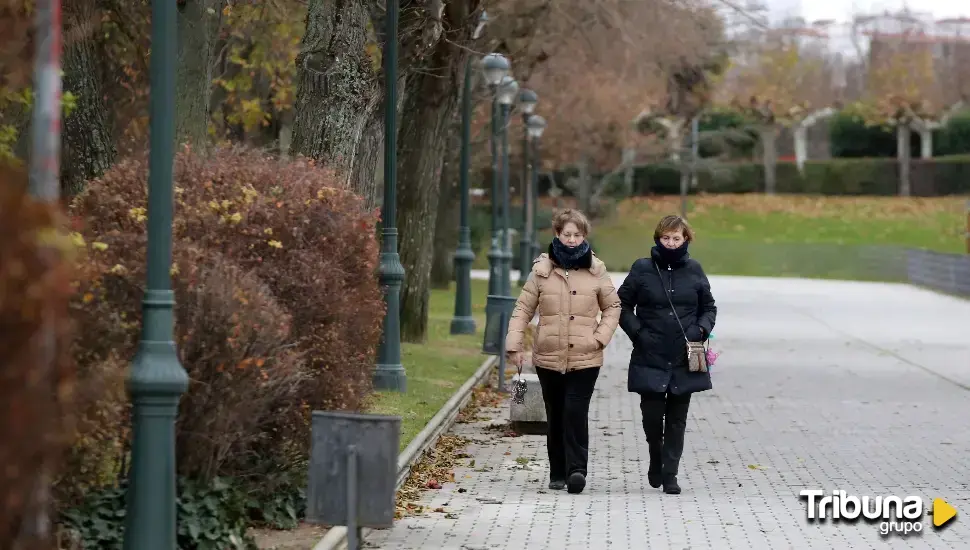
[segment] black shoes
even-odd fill
[[[586,481],[584,474],[580,472],[573,472],[569,477],[567,483],[567,492],[574,494],[581,493],[585,487]]]
[[[549,482],[548,488],[552,490],[561,490],[565,489],[566,485],[566,481],[562,480],[553,480]]]
[[[662,484],[662,470],[661,445],[658,443],[651,443],[649,447],[650,462],[647,476],[649,485],[653,488],[659,488]]]
[[[673,475],[664,476],[662,482],[663,492],[667,494],[676,495],[681,493],[681,489],[677,481],[677,477]]]

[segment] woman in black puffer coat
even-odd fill
[[[694,236],[693,231],[684,219],[678,216],[667,216],[660,221],[654,232],[655,243],[650,256],[636,261],[618,291],[621,302],[620,326],[633,343],[628,376],[628,390],[640,394],[643,425],[649,448],[650,463],[647,481],[655,488],[662,486],[665,493],[678,495],[681,490],[677,480],[678,468],[683,449],[685,429],[691,394],[712,389],[710,373],[688,372],[685,336],[692,342],[706,341],[714,328],[717,310],[708,279],[698,261],[689,257],[687,249]],[[674,309],[680,321],[674,318]]]

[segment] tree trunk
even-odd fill
[[[76,106],[64,120],[64,131],[62,136],[63,158],[61,165],[61,190],[64,197],[71,197],[81,192],[86,182],[101,175],[113,165],[117,155],[104,98],[104,93],[99,62],[101,58],[97,45],[97,32],[84,33],[65,43],[63,66],[64,70],[63,89],[76,97]],[[78,0],[64,4],[66,28],[82,28],[93,25],[93,30],[98,28],[98,15],[93,1],[88,0]]]
[[[431,284],[433,288],[448,289],[454,274],[453,256],[458,244],[458,232],[460,221],[460,196],[459,177],[461,134],[455,124],[450,124],[441,173],[439,189],[439,200],[434,239],[434,256],[431,274]]]
[[[775,194],[776,190],[777,147],[777,128],[773,125],[768,125],[761,128],[760,132],[763,150],[763,161],[765,184],[765,193],[769,195]]]
[[[368,208],[377,208],[383,203],[383,166],[384,144],[384,112],[382,108],[374,108],[365,127],[358,147],[357,156],[354,162],[350,186],[357,195],[363,197]]]
[[[899,167],[899,192],[900,196],[908,197],[911,195],[910,176],[910,163],[911,153],[910,149],[911,135],[908,123],[902,122],[897,125],[897,155]]]
[[[929,159],[933,158],[933,130],[930,128],[924,128],[920,130],[921,144],[921,159]]]
[[[589,173],[589,164],[587,152],[582,152],[580,158],[578,168],[578,195],[579,209],[587,215],[592,215],[591,208],[592,183]]]
[[[213,59],[225,0],[186,0],[179,5],[178,22],[178,46],[176,106],[176,138],[178,143],[187,143],[194,148],[205,149],[208,142],[208,127],[211,112],[210,107]]]
[[[367,0],[309,0],[306,31],[296,60],[297,74],[297,89],[294,107],[295,114],[290,153],[312,158],[337,171],[342,179],[354,188],[369,175],[376,173],[376,159],[380,154],[383,135],[382,91],[379,79],[381,62],[375,35],[370,30],[383,23],[373,21]]]
[[[624,164],[623,183],[623,196],[633,197],[635,191],[634,186],[635,167],[636,163],[637,151],[634,147],[625,147],[622,153],[622,163]]]
[[[398,204],[400,244],[399,251],[407,276],[402,289],[401,310],[402,341],[423,343],[427,332],[429,290],[442,164],[449,124],[457,107],[458,70],[462,65],[464,54],[446,43],[436,48],[421,70],[416,71],[407,81],[407,89],[398,143],[399,187]]]
[[[796,165],[800,175],[804,176],[804,167],[808,154],[808,136],[807,138],[808,127],[801,124],[795,126],[793,134],[794,146],[796,161]]]

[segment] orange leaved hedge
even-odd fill
[[[292,467],[307,454],[310,409],[357,409],[371,389],[370,379],[383,317],[383,301],[377,277],[378,249],[375,228],[378,216],[328,171],[305,159],[281,160],[248,148],[225,146],[204,157],[184,148],[176,154],[174,177],[175,208],[171,273],[176,297],[176,336],[181,360],[191,378],[190,386],[180,405],[178,428],[179,473],[193,477],[265,475],[267,469]],[[73,311],[80,330],[75,351],[87,402],[73,458],[76,478],[65,483],[97,485],[121,473],[119,464],[128,434],[124,403],[98,397],[97,386],[124,398],[120,373],[136,351],[144,286],[147,233],[147,158],[123,160],[74,199],[71,209],[87,259]],[[88,459],[107,448],[118,449],[105,456]]]
[[[34,524],[39,512],[45,512],[48,480],[56,476],[61,465],[60,458],[70,442],[74,380],[74,369],[67,352],[71,328],[66,307],[71,293],[71,255],[73,248],[65,233],[57,230],[62,221],[58,206],[35,202],[26,193],[27,177],[23,170],[0,165],[0,401],[5,409],[0,422],[0,526],[0,548],[54,549],[53,541],[25,536],[24,525]]]

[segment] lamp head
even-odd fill
[[[507,75],[499,82],[497,93],[497,99],[500,105],[511,105],[514,103],[518,93],[519,85],[513,77]]]
[[[533,113],[534,110],[538,101],[538,96],[532,89],[520,89],[518,100],[521,109],[526,115]]]
[[[482,67],[485,79],[488,84],[492,86],[498,85],[508,74],[510,70],[510,64],[506,58],[500,54],[494,53],[485,56],[482,60]]]

